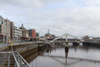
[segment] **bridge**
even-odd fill
[[[46,38],[46,43],[50,44],[51,42],[52,45],[57,44],[61,44],[66,43],[68,46],[68,43],[73,43],[74,46],[76,46],[80,44],[81,43],[83,43],[83,45],[94,46],[100,46],[100,41],[96,40],[90,40],[92,39],[86,40],[80,39],[75,36],[74,36],[70,34],[66,33],[62,35],[50,41],[49,42]],[[67,38],[66,39],[66,41],[58,41],[56,40],[63,37]],[[68,40],[68,36],[75,38],[73,39],[75,40],[70,41],[72,40]]]
[[[48,41],[45,37],[45,42],[50,45],[53,44],[51,45],[57,44],[61,44],[66,43],[68,46],[68,43],[74,43],[74,45],[79,45],[79,43],[83,42],[78,38],[77,37],[67,33],[66,33],[50,41]],[[72,37],[76,40],[72,41],[68,41],[68,36]],[[63,41],[61,41],[63,40],[59,38],[62,38],[65,37],[67,39]],[[59,39],[59,42],[58,40]]]

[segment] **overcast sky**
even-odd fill
[[[19,27],[23,22],[25,28],[28,29],[37,29],[35,30],[41,34],[39,35],[43,35],[48,32],[48,28],[50,28],[50,33],[54,34],[58,36],[63,35],[61,34],[67,33],[71,34],[75,36],[82,36],[86,35],[93,36],[100,36],[100,0],[0,0],[0,15],[5,18],[7,18],[15,23],[15,25]]]

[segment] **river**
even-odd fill
[[[76,47],[71,46],[70,45],[69,50],[67,58],[65,56],[65,48],[62,46],[57,46],[53,48],[49,49],[47,49],[43,52],[40,52],[42,53],[38,55],[31,61],[30,61],[29,65],[30,63],[31,67],[99,67],[100,65],[100,48],[87,46],[81,46],[83,45],[79,46],[74,46]]]

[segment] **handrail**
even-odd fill
[[[0,53],[13,53],[11,52],[7,52],[1,51]]]
[[[16,63],[18,67],[20,67],[20,65],[19,65],[14,53],[13,54],[14,58]]]
[[[19,53],[20,52],[14,51],[15,52],[18,54],[28,67],[31,67],[27,62]]]
[[[9,53],[13,55],[16,67],[21,67],[21,66],[27,67],[31,67],[25,59],[20,55],[18,51],[9,51],[7,52],[1,51],[0,54],[1,54],[5,53],[3,54]],[[9,66],[9,63],[8,64]],[[24,65],[25,65],[26,66],[24,66]]]

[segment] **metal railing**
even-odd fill
[[[6,43],[0,43],[0,48],[2,48],[8,46],[10,46]]]
[[[10,51],[8,52],[0,52],[0,67],[30,67],[30,66],[27,62],[17,51],[13,52],[14,51]]]
[[[14,57],[16,61],[18,67],[30,67],[30,66],[27,62],[19,53],[20,52],[15,51],[13,54]]]
[[[11,53],[12,52],[0,52],[0,67],[10,67],[10,63],[12,63],[12,61],[11,58],[12,60]]]
[[[21,42],[17,43],[13,43],[13,45],[25,44],[36,43],[40,43],[42,41],[38,41],[34,42],[30,41],[31,42],[23,42],[19,43]],[[0,43],[0,48],[2,48],[10,45],[8,44],[10,43]]]

